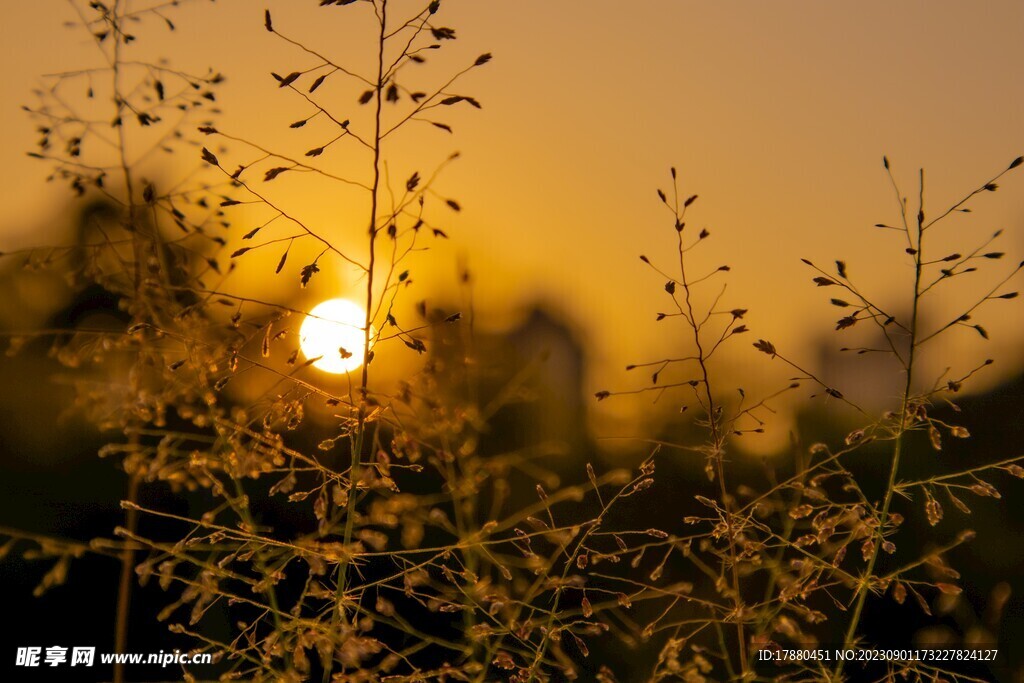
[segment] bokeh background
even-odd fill
[[[482,112],[454,113],[455,138],[439,140],[437,133],[406,141],[409,155],[430,166],[456,149],[464,155],[443,174],[441,189],[456,193],[465,210],[449,222],[453,240],[420,268],[425,292],[450,291],[460,254],[474,273],[479,322],[496,330],[514,327],[540,302],[587,339],[586,390],[622,387],[624,364],[662,357],[677,348],[680,339],[653,324],[661,281],[635,257],[669,252],[674,242],[669,221],[653,190],[668,185],[668,166],[678,166],[683,192],[702,197],[692,213],[694,224],[710,228],[715,238],[703,258],[732,265],[728,298],[751,311],[748,324],[754,333],[805,357],[827,335],[835,314],[812,285],[800,256],[824,263],[843,257],[865,289],[881,293],[909,277],[898,234],[870,228],[898,217],[881,156],[888,155],[905,192],[914,197],[917,168],[927,169],[927,202],[937,212],[1000,170],[1024,148],[1024,47],[1018,39],[1024,20],[1021,3],[820,3],[558,2],[476,2],[448,0],[445,17],[461,36],[451,60],[490,51],[496,59],[462,85],[484,104]],[[48,168],[24,156],[36,135],[19,105],[29,103],[40,76],[96,62],[89,39],[59,25],[76,17],[66,1],[10,5],[0,32],[4,70],[0,116],[0,181],[6,210],[0,220],[1,250],[59,241],[69,227],[63,186],[43,187]],[[301,100],[280,97],[270,72],[311,62],[261,29],[262,7],[243,0],[192,3],[176,10],[177,32],[154,31],[142,47],[197,72],[211,66],[229,78],[219,94],[224,130],[260,142],[281,140],[285,126],[303,113]],[[361,26],[324,23],[314,2],[273,4],[288,31],[323,49],[359,55]],[[997,356],[1003,377],[1019,371],[1020,314],[990,316],[992,341],[981,351],[968,334],[951,336],[936,356]],[[1008,227],[1004,249],[1023,245],[1024,194],[1011,189],[984,197],[984,210],[958,219],[957,232],[981,234]],[[615,407],[591,410],[592,425],[603,435],[623,434],[649,407],[620,400]],[[307,203],[318,221],[330,225],[345,208],[322,194],[296,186],[290,200]],[[231,284],[296,297],[295,282],[246,282],[244,271]],[[193,159],[167,158],[158,172],[173,179],[196,165]],[[738,357],[745,376],[758,375],[761,359]],[[25,297],[35,306],[58,305],[51,297]],[[1001,375],[988,372],[978,380],[993,385]],[[765,440],[784,443],[782,426]]]
[[[645,395],[595,402],[594,391],[638,388],[648,379],[625,373],[624,365],[680,355],[684,330],[654,322],[665,302],[662,281],[636,257],[670,260],[675,234],[654,189],[669,189],[669,166],[677,166],[683,194],[698,194],[690,225],[709,228],[713,237],[698,258],[731,265],[724,301],[751,310],[746,319],[756,338],[762,336],[866,405],[882,408],[894,397],[894,366],[842,357],[835,351],[850,343],[832,331],[837,316],[799,258],[825,263],[842,257],[860,286],[904,311],[908,301],[898,288],[912,275],[898,235],[871,226],[899,219],[881,157],[887,154],[905,194],[916,196],[917,168],[926,168],[926,203],[934,215],[1004,168],[1024,147],[1024,4],[1011,0],[984,3],[940,2],[778,3],[446,0],[444,21],[458,29],[459,42],[448,58],[454,65],[487,50],[496,59],[459,86],[484,104],[481,111],[451,113],[454,138],[432,130],[401,140],[407,155],[430,167],[458,149],[462,157],[445,170],[438,187],[464,207],[444,225],[450,236],[416,270],[418,296],[457,306],[457,274],[464,263],[471,272],[479,331],[527,358],[547,351],[545,398],[565,412],[536,411],[534,429],[612,461],[638,451],[633,437],[655,433],[679,404]],[[173,56],[176,66],[199,72],[211,66],[228,78],[219,92],[220,129],[251,140],[291,145],[287,124],[303,115],[302,103],[282,96],[270,74],[303,66],[303,56],[262,31],[262,8],[270,6],[281,29],[329,52],[359,55],[362,27],[324,21],[316,2],[222,0],[191,3],[175,11],[176,32],[152,31],[141,50]],[[53,428],[69,391],[52,372],[17,358],[0,365],[6,524],[79,535],[117,523],[118,481],[104,478],[105,464],[81,458],[102,443],[81,424]],[[68,2],[7,3],[0,29],[0,200],[0,252],[69,242],[79,216],[65,185],[45,182],[49,167],[25,156],[35,140],[34,125],[21,110],[44,75],[95,63],[89,39],[61,25],[76,18]],[[950,365],[966,370],[987,356],[999,361],[965,389],[974,394],[976,433],[999,432],[957,458],[1016,456],[1021,428],[1022,313],[1019,299],[977,314],[992,338],[984,343],[968,329],[934,345],[924,361],[937,372]],[[974,205],[975,213],[954,217],[942,237],[954,251],[1005,228],[1001,247],[1015,263],[1024,251],[1024,190],[1013,177]],[[0,261],[5,293],[0,305],[0,326],[8,332],[42,325],[75,303],[76,293],[57,278],[21,275]],[[265,278],[269,254],[240,268],[225,286],[238,293],[305,305],[344,294],[357,284],[340,272],[319,278],[303,292],[294,273]],[[764,435],[745,441],[751,462],[783,450],[793,432],[804,438],[829,426],[799,410],[811,390],[779,403]],[[359,214],[344,198],[310,184],[281,182],[277,191],[317,224],[343,226]],[[973,560],[980,605],[1003,578],[1014,578],[1024,567],[1021,545],[1002,536],[988,538],[999,560]],[[787,376],[744,343],[720,370],[750,391],[768,391]],[[171,184],[198,166],[198,154],[154,159],[149,174]],[[971,283],[928,313],[937,321],[969,296]],[[1012,501],[989,510],[988,523],[1013,528]],[[60,605],[10,598],[18,609],[51,615]],[[18,564],[9,595],[32,583]]]

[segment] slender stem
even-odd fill
[[[857,586],[855,604],[844,639],[844,647],[849,648],[854,641],[868,593],[868,587],[881,550],[885,527],[896,488],[896,484],[901,457],[903,452],[913,388],[913,374],[917,336],[918,313],[921,296],[921,287],[923,256],[922,238],[924,229],[923,198],[923,169],[920,174],[921,192],[921,206],[917,216],[914,292],[910,324],[910,340],[906,368],[906,377],[896,438],[894,443],[891,467],[877,526],[878,538],[868,560],[861,583]],[[835,674],[838,680],[842,673],[845,662],[838,660]]]
[[[126,543],[120,554],[121,567],[118,587],[115,629],[115,641],[114,652],[119,653],[126,653],[131,597],[134,580],[135,558],[135,546]],[[132,505],[126,509],[126,528],[133,537],[137,532],[138,526],[138,506]],[[127,501],[136,502],[140,479],[137,474],[132,474],[129,479],[127,497]],[[115,662],[114,671],[114,683],[122,683],[124,679],[124,667],[123,662]]]
[[[369,236],[369,258],[367,268],[366,301],[366,314],[364,325],[363,361],[360,382],[360,399],[357,409],[357,423],[355,432],[350,442],[351,463],[349,473],[349,486],[343,542],[344,547],[349,547],[354,531],[354,523],[361,454],[365,440],[366,418],[366,398],[368,385],[374,293],[374,275],[376,256],[377,217],[381,179],[382,113],[385,63],[385,47],[387,39],[387,0],[381,0],[379,24],[375,104],[371,198],[368,232]],[[344,615],[343,601],[347,586],[349,562],[345,561],[339,565],[334,616],[335,630]],[[325,683],[330,680],[334,656],[332,652],[331,658],[325,663],[323,679]]]
[[[127,159],[127,138],[122,120],[117,127],[117,142],[119,161],[123,176],[129,226],[131,231],[134,261],[133,285],[134,289],[133,318],[138,323],[141,316],[143,249],[135,200],[133,176]],[[120,555],[121,567],[118,586],[115,626],[115,652],[122,653],[126,652],[132,591],[134,583],[135,549],[131,546],[125,546]],[[118,119],[121,119],[125,106],[120,87],[121,73],[121,38],[119,31],[121,2],[114,2],[110,19],[114,24],[111,69],[113,89]],[[131,503],[126,512],[126,528],[132,535],[138,531],[138,509],[136,505],[140,478],[138,472],[130,472],[126,500]],[[114,662],[113,683],[125,683],[124,662]],[[134,434],[130,437],[133,446],[139,445],[139,434]]]
[[[705,392],[706,407],[712,439],[712,456],[719,487],[719,493],[725,512],[724,518],[728,540],[730,572],[732,585],[732,598],[738,643],[738,654],[742,672],[747,672],[746,636],[742,616],[742,605],[735,533],[732,521],[733,504],[725,482],[724,455],[724,438],[721,432],[711,388],[706,358],[700,335],[700,326],[695,317],[691,297],[691,289],[685,273],[685,251],[680,230],[679,235],[679,259],[681,283],[684,291],[684,298],[697,351],[697,357],[702,376],[702,382]]]
[[[781,570],[786,551],[791,542],[793,532],[796,526],[796,520],[785,514],[783,528],[780,538],[782,542],[777,552],[769,564],[769,577],[763,594],[762,601],[765,605],[769,604],[773,597],[781,575]],[[794,459],[797,464],[798,480],[802,483],[806,478],[808,470],[799,449],[794,448]],[[755,640],[766,633],[771,624],[771,619],[774,615],[770,614],[759,622],[755,628]],[[803,498],[803,487],[797,487],[793,499],[786,504],[786,509],[793,509],[800,505]],[[756,650],[752,650],[748,653],[747,668],[752,667]],[[774,614],[782,610],[782,602]]]
[[[897,488],[901,491],[905,491],[915,487],[924,486],[967,476],[977,472],[1003,467],[1024,460],[1024,456],[1015,456],[1010,458],[988,463],[946,475],[936,476],[928,479],[905,482],[901,482]]]
[[[556,632],[555,623],[559,613],[560,602],[566,587],[565,583],[571,569],[575,566],[577,557],[587,548],[586,543],[590,538],[600,527],[602,522],[612,508],[627,492],[631,492],[637,483],[646,475],[641,474],[629,482],[612,497],[582,534],[565,561],[559,581],[554,589],[553,594],[552,606],[548,612],[548,618],[545,626],[542,630],[541,642],[536,649],[532,663],[529,669],[529,677],[526,683],[533,683],[540,678],[537,671],[547,653],[551,641]],[[565,552],[566,544],[557,551],[555,557]],[[485,670],[489,662],[484,661]]]
[[[271,578],[271,574],[263,558],[262,550],[255,550],[253,557],[254,563],[267,582],[267,587],[264,593],[268,600],[276,631],[282,631],[281,614],[275,588]],[[244,524],[253,532],[256,528],[256,524],[250,510],[248,498],[240,479],[232,477],[237,503],[235,509]]]

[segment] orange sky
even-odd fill
[[[422,296],[451,285],[457,256],[464,253],[474,271],[483,322],[499,328],[536,298],[548,302],[571,321],[590,345],[589,390],[630,386],[622,366],[672,353],[679,339],[653,320],[665,303],[661,279],[644,268],[636,255],[668,256],[675,239],[653,189],[668,186],[668,166],[677,165],[685,194],[699,193],[692,223],[711,228],[714,239],[700,258],[732,265],[727,300],[751,310],[748,324],[754,332],[814,364],[810,342],[830,335],[837,315],[798,258],[828,263],[841,256],[864,283],[880,292],[908,275],[898,236],[869,226],[897,220],[890,187],[879,160],[886,153],[910,193],[918,165],[927,168],[933,213],[996,173],[1024,149],[1024,4],[1013,0],[985,2],[615,2],[603,0],[445,0],[441,16],[460,36],[451,56],[466,61],[487,50],[496,58],[459,88],[483,102],[483,111],[453,112],[454,139],[441,134],[410,137],[407,148],[426,168],[457,148],[464,156],[444,174],[438,189],[457,197],[465,210],[446,224],[453,239],[419,275]],[[220,101],[226,113],[219,127],[261,141],[288,146],[287,126],[303,109],[281,94],[269,74],[310,64],[262,30],[262,8],[269,6],[282,29],[338,56],[360,49],[356,26],[345,26],[346,8],[318,9],[315,2],[219,0],[214,6],[201,1],[175,14],[179,32],[154,31],[146,45],[193,69],[211,65],[228,76]],[[23,156],[36,139],[30,122],[19,109],[41,73],[68,69],[91,58],[88,42],[59,24],[73,15],[62,0],[10,3],[0,28],[3,74],[0,114],[0,183],[5,211],[0,220],[0,251],[49,241],[64,187],[40,188],[48,168]],[[1024,178],[1009,177],[950,232],[972,235],[1007,229],[1002,247],[1016,262],[1024,253]],[[980,353],[1019,369],[1021,298],[982,318],[994,337]],[[308,206],[313,220],[337,220],[339,207],[296,185],[293,200]],[[965,332],[940,351],[966,364],[976,339]],[[285,298],[300,294],[296,280],[266,282],[259,286]],[[759,372],[765,358],[752,353],[736,359],[747,372]],[[341,284],[325,277],[312,295],[328,299]],[[623,433],[629,427],[608,421],[603,433]]]

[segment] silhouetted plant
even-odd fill
[[[973,317],[984,303],[1017,297],[1004,287],[1024,263],[1000,278],[980,299],[937,327],[927,328],[919,307],[953,280],[1003,256],[988,243],[935,259],[929,252],[933,230],[997,184],[1001,173],[935,218],[926,221],[922,172],[916,219],[898,189],[901,222],[878,227],[902,234],[912,263],[911,313],[900,317],[854,283],[843,260],[827,271],[806,260],[843,314],[836,331],[872,324],[883,345],[849,347],[854,353],[885,353],[906,376],[900,404],[875,416],[762,338],[753,347],[797,373],[776,392],[759,399],[723,389],[719,371],[725,347],[748,332],[745,309],[727,304],[717,284],[731,268],[693,260],[711,233],[686,226],[696,196],[679,195],[675,168],[672,195],[658,190],[677,236],[669,257],[641,257],[663,280],[671,305],[657,320],[683,323],[686,352],[626,368],[653,373],[641,392],[684,394],[701,440],[661,441],[636,470],[580,468],[579,481],[565,483],[545,466],[554,449],[543,443],[512,451],[482,445],[495,415],[520,397],[524,375],[513,377],[492,396],[483,391],[472,315],[417,306],[418,320],[400,323],[396,301],[412,285],[417,258],[433,240],[445,239],[444,216],[462,206],[435,183],[447,161],[426,173],[393,142],[396,132],[416,125],[445,136],[450,107],[482,107],[456,87],[461,77],[492,60],[485,52],[428,88],[416,68],[457,37],[440,19],[439,1],[322,0],[324,18],[339,22],[365,11],[374,29],[370,74],[288,32],[289,19],[263,12],[263,27],[307,62],[272,75],[280,93],[304,109],[283,135],[313,135],[314,146],[248,140],[212,118],[219,73],[195,76],[124,54],[146,20],[163,19],[175,3],[140,4],[91,2],[75,6],[106,64],[51,76],[31,112],[40,122],[37,152],[77,194],[105,199],[108,210],[89,212],[93,236],[79,244],[16,253],[28,266],[61,269],[79,286],[97,286],[114,296],[121,317],[104,327],[39,330],[15,339],[52,338],[55,359],[77,372],[79,408],[112,437],[100,455],[118,457],[129,479],[126,526],[89,544],[2,529],[23,552],[55,560],[40,589],[60,584],[73,559],[88,551],[118,555],[122,568],[115,649],[125,651],[132,575],[165,588],[170,603],[155,617],[220,659],[222,679],[367,681],[616,679],[608,666],[586,662],[593,643],[624,645],[653,656],[630,665],[652,680],[841,680],[842,663],[796,662],[767,674],[757,670],[757,650],[780,644],[807,647],[839,634],[844,647],[866,640],[860,622],[869,594],[915,598],[927,612],[929,595],[960,592],[943,554],[970,539],[968,530],[922,555],[897,552],[896,535],[906,516],[922,512],[933,527],[943,519],[942,499],[967,512],[962,494],[999,498],[992,474],[1024,475],[1020,456],[906,481],[900,472],[908,447],[970,436],[932,411],[981,368],[923,383],[919,348],[963,326],[988,339]],[[792,463],[754,478],[731,457],[737,438],[762,431],[779,396],[809,385],[830,404],[851,408],[860,424],[838,444],[793,445]],[[326,273],[360,283],[359,345],[304,359],[297,319],[318,317],[289,302],[292,295]],[[658,480],[655,464],[676,452],[700,458],[708,483],[693,496],[698,512],[645,529],[630,520]],[[289,178],[327,185],[362,211],[354,230],[305,218],[297,203],[274,190]],[[274,250],[281,300],[257,299],[231,286],[264,250]],[[144,178],[152,155],[185,149],[199,167],[178,185]],[[201,502],[187,514],[142,504],[138,487],[159,481]],[[854,454],[873,454],[884,446],[889,468],[884,490],[862,489]],[[375,374],[392,350],[422,356],[422,366],[391,387]],[[937,674],[928,661],[889,665],[881,680]],[[363,362],[333,383],[313,369],[321,361],[346,361],[357,355]],[[238,633],[223,643],[208,626],[211,613],[228,614]],[[180,532],[162,538],[139,531],[143,515]],[[227,218],[234,211],[245,211],[242,230]]]
[[[88,372],[79,379],[79,404],[101,429],[122,431],[128,442],[109,445],[104,452],[122,456],[129,479],[128,501],[134,501],[140,481],[156,475],[147,453],[156,446],[148,427],[164,428],[168,406],[182,407],[196,399],[190,388],[166,380],[165,359],[171,338],[206,318],[201,309],[188,303],[182,295],[203,274],[192,270],[198,254],[208,271],[220,269],[211,253],[226,241],[206,228],[218,222],[202,188],[190,193],[174,189],[160,190],[142,174],[153,157],[174,152],[189,143],[188,124],[210,115],[216,86],[224,79],[219,73],[191,74],[174,69],[165,62],[130,59],[124,54],[146,22],[161,21],[173,32],[168,3],[137,4],[92,2],[71,4],[102,57],[101,65],[50,75],[37,93],[38,104],[26,108],[39,123],[37,150],[30,155],[53,163],[55,170],[51,178],[68,182],[75,194],[101,196],[113,210],[92,213],[80,244],[28,252],[26,266],[64,267],[75,284],[95,283],[118,297],[118,309],[128,320],[124,329],[59,329],[51,353],[66,366],[88,365],[114,375],[100,382]],[[128,612],[136,558],[133,545],[121,547],[122,570],[118,600],[115,649],[125,651],[128,631]],[[138,524],[135,510],[129,510],[125,532],[130,536]],[[181,232],[172,237],[162,227],[169,218]],[[160,477],[174,483],[176,475],[163,471]],[[123,668],[116,667],[115,680],[123,680]]]
[[[585,637],[605,630],[594,613],[629,606],[628,596],[594,587],[593,601],[581,596],[602,516],[617,502],[650,484],[648,468],[634,475],[618,470],[563,487],[538,461],[549,453],[542,444],[525,452],[480,452],[478,443],[490,417],[515,396],[523,376],[483,404],[473,371],[472,320],[419,307],[419,323],[399,324],[395,300],[413,281],[411,260],[430,240],[447,238],[435,215],[462,207],[434,187],[438,172],[413,171],[398,184],[388,175],[390,141],[397,130],[426,123],[445,134],[453,131],[439,116],[451,106],[481,107],[476,99],[452,90],[460,76],[491,61],[485,52],[434,88],[419,89],[413,68],[457,36],[437,20],[440,3],[375,2],[322,2],[325,13],[370,11],[376,26],[373,73],[367,75],[287,34],[267,10],[264,28],[312,61],[312,67],[273,74],[280,89],[309,108],[292,126],[324,136],[314,148],[294,154],[236,136],[211,120],[194,121],[204,139],[198,156],[220,179],[211,185],[179,185],[168,191],[141,177],[145,154],[133,157],[136,130],[166,127],[154,144],[192,143],[188,125],[223,78],[214,73],[199,77],[124,57],[123,46],[136,40],[124,26],[148,16],[163,16],[164,4],[130,10],[126,3],[89,3],[80,13],[110,67],[63,74],[34,114],[46,120],[39,156],[52,161],[79,194],[105,194],[117,209],[109,225],[96,225],[101,241],[65,248],[87,250],[79,281],[97,284],[115,294],[128,319],[107,329],[40,331],[70,339],[57,354],[65,364],[126,373],[124,377],[82,377],[80,405],[101,429],[122,432],[100,454],[120,457],[131,481],[120,542],[97,539],[94,549],[120,552],[124,569],[116,650],[125,650],[131,571],[143,582],[157,580],[173,600],[157,617],[225,662],[225,677],[258,680],[425,680],[429,678],[548,680],[555,672],[572,673]],[[323,271],[346,272],[363,285],[362,349],[336,349],[341,360],[362,353],[361,369],[347,374],[347,391],[336,391],[310,368],[324,357],[300,358],[299,331],[288,319],[305,312],[282,302],[245,297],[230,286],[254,250],[281,248],[275,272],[283,278],[294,243],[317,244],[315,257],[301,266],[296,283],[304,287]],[[299,173],[355,191],[366,211],[361,249],[334,228],[310,223],[268,184]],[[103,132],[55,91],[102,72],[111,77],[109,94],[87,87],[86,97],[112,104],[114,166],[93,160],[93,143]],[[395,393],[374,383],[372,370],[394,342],[429,357],[424,370],[408,377]],[[203,509],[187,516],[138,504],[137,486],[158,481],[202,494]],[[235,233],[227,214],[243,207],[264,214],[227,258],[221,253]],[[239,631],[230,642],[217,642],[203,626],[210,610],[228,610]],[[427,347],[428,338],[467,324],[467,341],[447,356]],[[179,537],[148,538],[137,529],[143,514],[180,529]],[[344,145],[364,163],[351,177],[331,167]],[[297,510],[298,525],[272,524],[275,502],[283,497]],[[588,495],[600,502],[596,518],[576,505]],[[330,426],[309,423],[305,413],[328,410]],[[61,546],[60,572],[82,544]],[[63,142],[65,156],[51,153],[56,140]],[[241,375],[251,388],[232,392]],[[165,223],[182,234],[169,238]],[[524,485],[534,502],[523,504]],[[127,85],[129,70],[141,81]]]
[[[829,660],[789,661],[765,674],[755,673],[757,649],[785,647],[814,651],[820,642],[848,648],[873,642],[859,628],[867,596],[887,593],[900,604],[911,594],[929,615],[929,596],[959,596],[958,575],[943,558],[948,551],[971,540],[975,532],[965,529],[918,555],[898,554],[896,536],[907,515],[924,514],[931,527],[943,519],[942,496],[965,514],[971,511],[959,494],[1000,498],[997,488],[984,478],[1002,473],[1021,478],[1024,455],[997,460],[950,472],[935,464],[933,475],[907,482],[899,474],[907,448],[925,441],[937,452],[946,438],[968,439],[968,429],[933,415],[935,404],[955,405],[949,399],[976,373],[992,362],[926,383],[919,361],[920,347],[963,326],[987,340],[988,332],[971,317],[985,304],[1017,298],[1006,286],[1024,267],[1024,262],[995,278],[982,295],[938,326],[926,326],[920,308],[948,282],[1005,256],[990,248],[1000,231],[961,252],[934,257],[928,249],[934,231],[978,195],[997,190],[996,180],[1024,162],[1018,157],[1003,171],[934,218],[925,217],[924,175],[921,171],[917,214],[913,216],[892,175],[902,217],[897,226],[876,225],[903,235],[912,265],[909,316],[896,316],[855,283],[844,260],[836,260],[834,274],[802,259],[815,273],[814,284],[841,292],[830,301],[845,312],[835,329],[846,337],[857,323],[870,325],[884,339],[881,347],[844,347],[841,351],[885,354],[905,376],[899,406],[873,417],[837,389],[797,364],[764,338],[753,343],[754,348],[798,373],[786,389],[753,403],[740,388],[738,401],[726,400],[710,369],[725,341],[748,330],[742,320],[747,311],[721,303],[723,289],[697,303],[697,285],[711,284],[728,266],[706,268],[693,277],[690,252],[704,242],[710,232],[687,230],[685,216],[696,195],[682,201],[659,190],[659,200],[673,212],[679,258],[669,272],[647,255],[640,258],[664,278],[673,310],[657,314],[658,321],[679,318],[690,335],[690,355],[631,365],[626,370],[653,369],[651,384],[639,390],[597,393],[599,401],[618,393],[691,391],[699,412],[695,420],[709,437],[703,445],[662,442],[658,447],[702,455],[716,491],[695,498],[708,512],[683,519],[695,532],[677,532],[647,546],[687,559],[704,582],[689,581],[670,587],[659,585],[664,559],[635,597],[665,604],[643,631],[645,637],[668,631],[653,678],[752,680],[783,675],[788,680],[842,680],[845,666],[829,649]],[[752,485],[748,469],[730,463],[727,453],[733,439],[762,429],[772,398],[809,382],[818,389],[812,396],[850,407],[861,425],[836,444],[816,443],[804,451],[794,444],[792,464],[768,470],[759,490]],[[879,458],[888,445],[888,480],[876,499],[871,484],[863,488],[853,456],[867,451]],[[970,676],[923,662],[891,662],[879,680],[893,680],[896,674],[974,681]],[[727,485],[732,470],[745,470],[744,483]],[[898,500],[908,501],[903,513],[896,510]]]

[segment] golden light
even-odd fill
[[[366,312],[361,306],[349,300],[339,298],[321,302],[310,311],[300,328],[300,344],[302,352],[307,359],[320,357],[312,365],[328,373],[339,374],[346,373],[360,367],[364,361],[364,328],[366,320]],[[370,331],[372,337],[375,331],[371,324]]]

